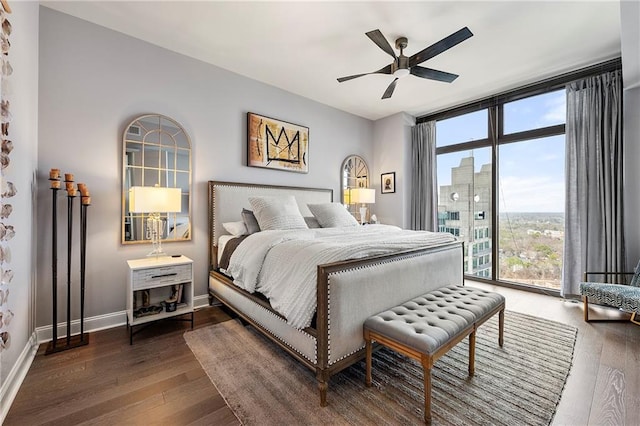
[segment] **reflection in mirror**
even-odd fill
[[[160,238],[165,242],[191,240],[191,143],[189,137],[180,124],[168,117],[157,114],[139,116],[126,126],[123,135],[122,233],[122,244],[149,243],[152,236],[145,225],[150,215],[146,213],[132,213],[129,198],[129,189],[134,186],[156,186],[181,189],[181,211],[173,213],[158,212],[163,223]]]
[[[341,201],[354,216],[359,217],[359,207],[351,198],[351,189],[360,188],[369,188],[369,170],[367,165],[363,158],[357,155],[351,155],[346,157],[341,166]]]

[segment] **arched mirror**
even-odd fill
[[[357,188],[369,188],[369,169],[364,159],[357,155],[351,155],[346,157],[341,166],[341,201],[354,216],[359,216],[359,207],[353,198],[351,190]]]
[[[157,114],[148,114],[136,118],[125,127],[123,134],[123,164],[122,203],[122,244],[141,243],[148,243],[153,239],[147,223],[150,216],[154,215],[162,221],[159,233],[160,241],[165,242],[191,240],[191,143],[188,135],[181,125],[171,118]],[[130,198],[130,190],[134,187],[180,188],[180,201],[166,211],[148,212],[133,205],[139,202],[139,196],[134,203]]]

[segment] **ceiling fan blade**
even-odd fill
[[[384,51],[395,59],[398,59],[393,49],[384,36],[378,29],[367,32],[366,34],[370,39]]]
[[[474,35],[466,26],[460,30],[454,33],[434,44],[413,55],[409,59],[409,66],[411,67],[421,63],[449,49]]]
[[[338,82],[342,82],[346,81],[360,77],[371,74],[369,73],[362,73],[364,74],[359,74],[343,77],[337,79]]]
[[[357,78],[363,76],[373,74],[391,74],[391,70],[392,66],[390,63],[389,65],[382,68],[376,71],[368,73],[358,74],[344,77],[338,78],[338,82],[342,82]]]
[[[459,75],[445,72],[429,68],[427,68],[416,65],[410,69],[410,73],[418,77],[450,83],[454,81]]]
[[[388,87],[384,93],[382,97],[382,99],[386,99],[391,97],[394,91],[398,78],[395,78],[391,84]]]

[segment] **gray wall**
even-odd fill
[[[625,148],[624,154],[625,158],[625,215],[627,262],[629,268],[634,267],[640,257],[640,192],[638,188],[640,180],[640,169],[638,165],[640,161],[640,122],[638,118],[640,114],[640,1],[621,1],[621,32],[624,90],[623,103],[624,113],[623,117]]]
[[[2,265],[3,270],[12,270],[14,274],[12,281],[0,283],[0,289],[10,292],[5,304],[0,307],[4,320],[0,326],[0,332],[10,332],[10,347],[0,352],[0,424],[6,414],[20,382],[31,347],[30,338],[34,330],[34,308],[33,299],[35,278],[34,267],[35,262],[33,236],[37,233],[32,219],[34,182],[37,162],[38,48],[38,2],[11,2],[13,13],[6,16],[12,25],[11,44],[8,57],[14,71],[3,84],[8,88],[8,98],[13,119],[9,129],[9,139],[13,142],[14,148],[10,155],[10,164],[3,172],[2,180],[13,182],[17,189],[17,194],[6,201],[13,206],[13,213],[2,223],[14,226],[15,236],[2,245],[11,249],[11,261]],[[6,321],[9,310],[14,316],[8,326]]]
[[[195,260],[195,295],[206,295],[207,259],[207,226],[206,183],[209,179],[332,188],[335,199],[339,198],[339,170],[343,159],[350,154],[359,154],[369,162],[372,156],[373,123],[301,97],[67,15],[42,7],[40,11],[40,74],[38,171],[37,326],[51,324],[51,192],[48,188],[48,170],[53,167],[75,174],[77,180],[87,184],[92,196],[92,205],[89,210],[87,260],[87,317],[120,311],[125,309],[126,260],[142,257],[150,250],[149,246],[120,245],[121,179],[121,138],[124,126],[137,114],[160,113],[177,120],[190,135],[193,147],[193,241],[186,243],[172,243],[165,246],[167,252],[184,254]],[[310,127],[310,173],[304,174],[245,167],[246,114],[250,111]],[[61,224],[59,242],[59,280],[66,281],[66,231]],[[60,195],[58,212],[61,221],[66,220],[66,197]],[[73,255],[75,271],[78,257],[76,240]],[[73,285],[77,286],[77,273],[73,273]]]
[[[640,86],[633,89],[624,90],[623,103],[624,117],[624,138],[625,142],[624,153],[625,158],[624,189],[625,231],[625,238],[627,267],[630,271],[637,264],[640,257],[640,192],[639,188],[640,176],[640,169],[638,165],[640,161],[640,121],[638,117],[640,113]]]
[[[376,121],[374,125],[374,140],[373,183],[376,190],[376,203],[371,212],[377,213],[378,218],[382,223],[394,225],[408,229],[410,224],[411,159],[411,127],[415,125],[415,117],[405,113],[399,113]],[[395,172],[395,193],[380,194],[381,183],[381,173]]]

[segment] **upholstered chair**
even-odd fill
[[[584,320],[589,322],[589,315],[588,306],[589,302],[597,304],[615,307],[625,312],[631,313],[631,322],[640,325],[640,292],[640,261],[632,273],[584,272],[584,282],[580,282],[580,292],[583,298],[584,304]],[[619,284],[595,282],[588,281],[589,277],[595,275],[603,275],[607,276],[624,275],[633,275],[629,284]]]

